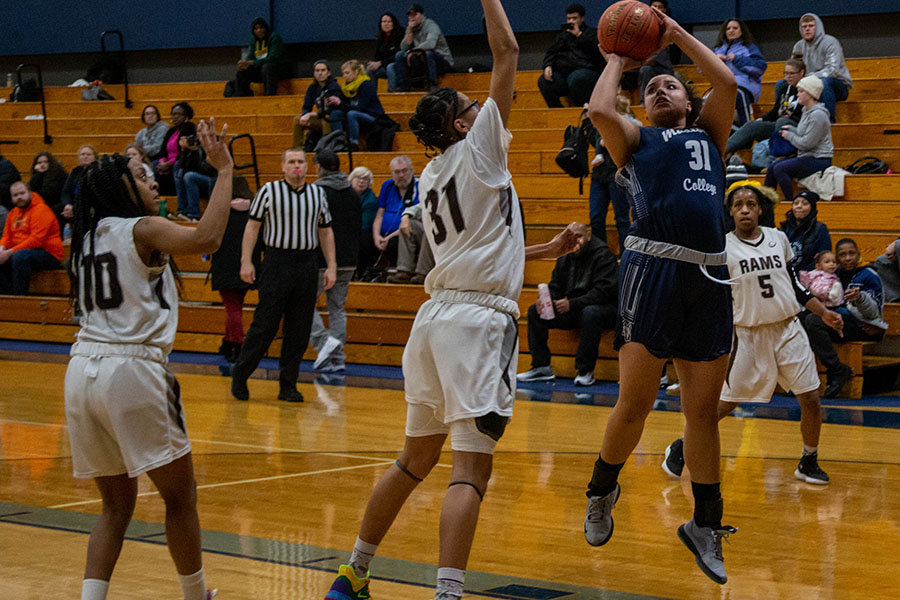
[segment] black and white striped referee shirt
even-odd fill
[[[311,183],[296,191],[285,179],[264,184],[258,191],[251,204],[249,211],[249,218],[264,223],[264,246],[286,250],[313,250],[319,247],[317,227],[330,227],[332,220],[324,190]]]

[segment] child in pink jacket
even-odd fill
[[[799,279],[809,290],[818,299],[827,307],[832,308],[843,304],[843,288],[835,272],[837,268],[837,262],[834,253],[827,251],[822,251],[816,255],[816,268],[812,271],[799,271]]]

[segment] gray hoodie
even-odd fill
[[[811,43],[801,38],[794,46],[791,53],[801,55],[806,67],[806,76],[814,75],[822,79],[828,77],[839,79],[849,88],[853,88],[853,82],[845,63],[843,51],[839,41],[835,37],[825,34],[824,26],[821,20],[816,14],[807,13],[800,17],[812,16],[816,23],[816,33]]]
[[[832,158],[834,150],[831,133],[830,115],[825,105],[820,102],[808,109],[804,109],[802,116],[797,126],[789,126],[788,132],[785,138],[798,149],[798,157],[811,156],[817,158]]]
[[[401,50],[419,49],[420,50],[432,50],[442,57],[452,66],[454,65],[453,58],[446,40],[439,27],[436,22],[431,19],[426,17],[418,28],[413,31],[413,44],[408,44],[402,40],[400,46]]]

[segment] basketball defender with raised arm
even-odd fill
[[[226,127],[217,138],[213,121],[200,123],[197,131],[209,163],[217,169],[218,177],[205,214],[196,227],[183,227],[157,216],[160,200],[156,183],[148,178],[139,160],[108,154],[86,168],[75,204],[71,267],[73,291],[83,315],[65,378],[65,404],[75,478],[93,478],[102,498],[102,512],[90,535],[81,599],[104,600],[134,508],[138,492],[137,476],[147,473],[166,505],[166,540],[186,600],[209,600],[216,592],[206,590],[190,441],[187,434],[178,381],[165,365],[174,342],[178,321],[178,296],[168,255],[210,253],[218,249],[230,212],[233,162],[225,144]],[[157,598],[158,589],[144,595]]]
[[[451,481],[445,497],[440,522],[440,548],[435,599],[446,600],[462,598],[465,571],[481,504],[491,475],[493,451],[512,413],[518,350],[517,320],[525,257],[552,257],[571,249],[569,230],[544,246],[525,249],[520,205],[506,163],[511,136],[506,126],[513,98],[518,46],[499,0],[482,0],[489,43],[494,57],[489,96],[483,108],[463,94],[444,87],[422,98],[409,125],[422,144],[441,153],[428,164],[421,176],[418,189],[425,197],[423,220],[428,241],[434,251],[436,264],[424,283],[431,297],[418,311],[403,358],[407,407],[406,444],[397,461],[379,481],[369,500],[349,564],[343,565],[326,598],[332,600],[357,600],[369,597],[369,563],[409,495],[437,463],[449,433],[453,452]]]
[[[733,74],[712,52],[669,17],[651,7],[662,21],[661,49],[674,42],[708,76],[712,89],[705,103],[695,98],[683,82],[672,75],[662,74],[649,80],[644,96],[649,127],[640,127],[616,112],[617,89],[623,70],[640,67],[637,62],[611,53],[589,103],[589,116],[601,135],[619,171],[616,182],[625,190],[636,217],[627,237],[619,271],[619,310],[615,346],[619,351],[620,381],[619,398],[611,414],[587,492],[588,502],[584,524],[586,541],[597,547],[607,543],[613,534],[612,510],[620,496],[619,473],[641,437],[645,421],[658,394],[658,379],[646,374],[657,373],[671,356],[680,375],[685,426],[685,457],[691,472],[695,506],[693,519],[678,528],[678,534],[705,574],[718,583],[727,582],[722,555],[721,539],[735,529],[722,526],[723,505],[720,488],[717,404],[728,365],[732,336],[732,310],[729,286],[715,280],[727,280],[723,207],[725,178],[722,154],[731,129],[737,85]]]

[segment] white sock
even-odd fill
[[[803,446],[802,455],[805,456],[811,454],[817,453],[817,446],[809,446],[804,443]]]
[[[81,600],[106,600],[109,583],[110,582],[97,579],[83,579],[82,586]]]
[[[462,598],[466,571],[453,568],[442,567],[438,569],[437,576],[437,585],[435,598]]]
[[[204,571],[202,567],[195,574],[185,575],[178,574],[179,582],[181,586],[184,600],[206,600],[206,588]]]
[[[357,537],[349,563],[358,577],[361,579],[368,577],[369,566],[370,562],[376,553],[379,545],[368,543]]]

